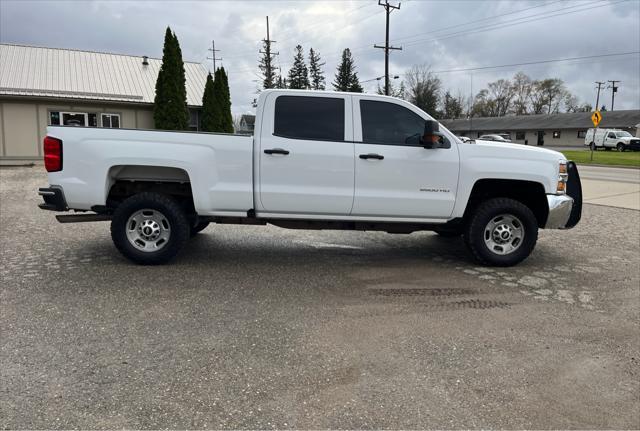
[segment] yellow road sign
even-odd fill
[[[599,110],[598,112],[597,110],[592,114],[591,119],[593,123],[594,127],[598,127],[598,126],[602,119],[602,115]]]

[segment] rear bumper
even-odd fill
[[[44,201],[43,203],[38,204],[39,208],[44,210],[57,211],[67,211],[68,207],[66,202],[62,188],[58,186],[52,186],[48,188],[39,188],[38,194],[42,196]]]

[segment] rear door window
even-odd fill
[[[333,98],[302,96],[278,96],[275,103],[274,135],[287,138],[307,140],[345,141],[345,102],[343,98]]]

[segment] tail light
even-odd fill
[[[56,172],[62,170],[62,141],[48,136],[44,138],[44,162],[47,172]]]

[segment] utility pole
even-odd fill
[[[374,48],[379,48],[384,49],[385,55],[385,88],[384,86],[385,95],[389,96],[389,50],[402,50],[402,47],[395,47],[389,46],[389,17],[392,10],[397,9],[399,10],[401,5],[400,3],[396,6],[389,4],[388,0],[386,0],[383,4],[381,0],[378,0],[378,5],[383,6],[386,12],[386,29],[385,44],[384,46],[374,45]]]
[[[614,105],[614,101],[615,93],[617,93],[618,88],[616,85],[616,83],[620,83],[622,81],[618,80],[608,80],[607,82],[611,83],[611,85],[607,88],[611,88],[612,90],[612,96],[611,94],[612,99],[611,108],[610,110],[613,111]]]
[[[596,81],[595,83],[597,84],[597,98],[595,107],[595,111],[599,111],[599,98],[601,89],[605,82]]]
[[[212,48],[210,48],[207,50],[212,52],[212,57],[207,57],[207,59],[209,59],[213,61],[213,70],[215,74],[216,68],[216,60],[222,61],[222,58],[216,58],[216,52],[219,52],[220,50],[215,49],[215,42],[216,41],[212,40]]]
[[[263,83],[264,89],[273,88],[274,86],[274,69],[272,63],[274,57],[280,53],[272,53],[271,48],[271,44],[277,42],[270,39],[269,28],[269,20],[267,15],[266,19],[267,29],[266,39],[263,40],[264,44],[264,51],[258,51],[264,55],[264,65],[260,67],[263,71],[265,78]]]

